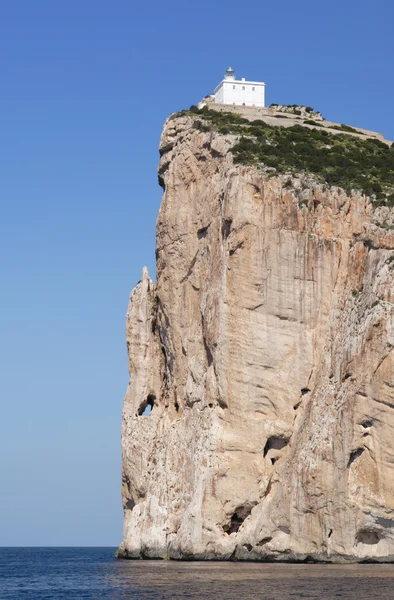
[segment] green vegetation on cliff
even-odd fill
[[[374,196],[373,201],[375,205],[385,205],[394,206],[394,145],[390,147],[377,139],[369,138],[364,139],[350,135],[331,133],[324,128],[313,129],[299,125],[289,127],[271,126],[261,120],[249,121],[234,113],[227,113],[210,110],[206,107],[200,110],[192,105],[189,111],[183,111],[176,115],[198,115],[202,120],[196,118],[194,127],[207,132],[211,127],[223,134],[233,134],[240,136],[231,150],[236,164],[263,166],[269,167],[279,173],[289,173],[295,175],[300,172],[313,173],[322,181],[342,188],[349,192],[353,189],[358,190],[369,196]],[[343,131],[357,132],[348,126],[341,126]]]

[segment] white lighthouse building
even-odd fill
[[[244,77],[240,80],[236,80],[234,70],[230,68],[226,72],[224,78],[215,89],[214,92],[215,103],[220,104],[243,106],[265,107],[265,82],[258,82],[246,81]]]

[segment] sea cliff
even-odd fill
[[[174,114],[166,121],[160,144],[159,181],[164,191],[157,222],[157,271],[155,284],[144,268],[142,280],[131,293],[127,316],[127,342],[130,378],[124,404],[122,432],[124,536],[117,555],[128,558],[317,561],[394,561],[394,202],[391,167],[394,151],[390,144],[358,131],[337,130],[320,132],[322,124],[275,122],[275,115],[254,119],[203,109]],[[359,152],[362,157],[349,169],[345,161]],[[313,136],[304,140],[302,130]]]

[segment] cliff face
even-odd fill
[[[314,183],[310,176],[270,176],[254,167],[234,165],[230,151],[233,137],[196,128],[192,115],[167,120],[162,137],[159,177],[165,189],[157,223],[157,284],[152,283],[146,271],[131,296],[126,320],[130,378],[124,405],[122,436],[123,470],[124,536],[118,555],[128,557],[265,560],[394,560],[394,289],[394,235],[388,207],[374,209],[366,196]],[[141,415],[147,405],[154,407],[148,417]]]

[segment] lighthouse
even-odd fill
[[[244,106],[265,107],[265,82],[246,81],[244,77],[240,80],[236,79],[234,70],[230,67],[226,71],[223,79],[214,90],[215,103],[222,104],[240,106]]]

